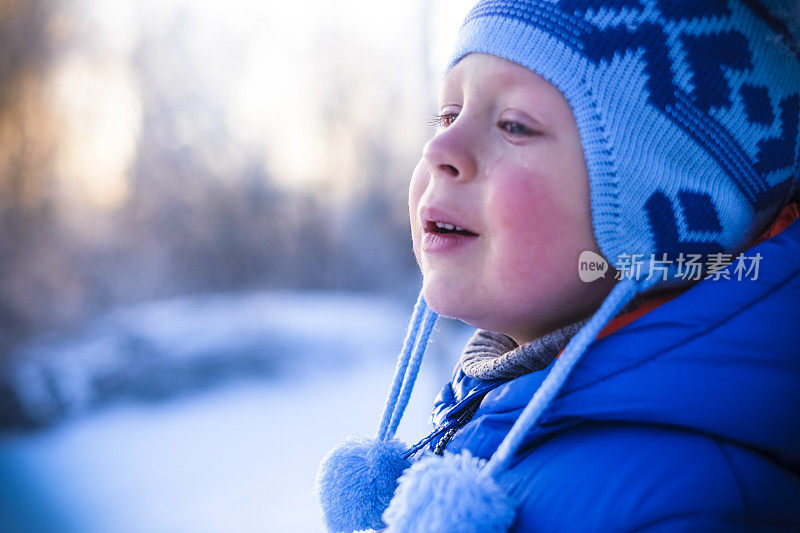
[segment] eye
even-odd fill
[[[535,134],[535,131],[531,129],[523,124],[519,122],[513,121],[501,121],[498,125],[500,128],[512,135],[520,135],[529,136]]]
[[[443,112],[445,113],[434,114],[434,115],[429,123],[434,126],[438,128],[446,128],[450,126],[455,121],[458,116],[458,113],[450,112]]]

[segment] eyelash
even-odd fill
[[[458,113],[438,113],[433,115],[433,116],[429,122],[429,125],[439,128],[449,127],[455,121],[458,116]]]
[[[511,135],[519,135],[530,136],[537,133],[519,122],[513,121],[504,121],[497,124]],[[507,126],[517,126],[522,130],[515,133],[508,130]]]
[[[530,136],[537,133],[521,123],[514,121],[503,121],[498,123],[499,127],[512,135],[519,135]],[[439,114],[434,114],[428,124],[439,129],[449,127],[457,118],[459,113],[443,113]],[[517,126],[522,130],[517,132],[509,131],[508,126]]]

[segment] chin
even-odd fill
[[[441,284],[431,282],[426,278],[423,283],[423,293],[428,306],[438,314],[445,317],[464,321],[468,312],[464,303],[464,299],[458,296],[460,291],[454,288],[443,287]]]
[[[445,288],[432,283],[423,283],[423,290],[425,299],[429,307],[439,315],[448,318],[461,321],[473,327],[481,329],[489,329],[485,317],[481,318],[480,310],[477,305],[481,302],[476,301],[474,292],[458,297],[459,292],[470,292],[468,291],[459,291],[454,288]]]

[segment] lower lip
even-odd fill
[[[421,250],[425,252],[443,252],[456,250],[468,245],[476,240],[478,236],[469,236],[451,233],[447,234],[443,234],[432,232],[425,232],[421,245]]]

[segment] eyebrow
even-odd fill
[[[455,89],[449,89],[449,84],[444,80],[438,93],[438,101],[440,108],[445,102],[447,93],[451,90],[457,90]],[[463,94],[463,89],[458,92]]]

